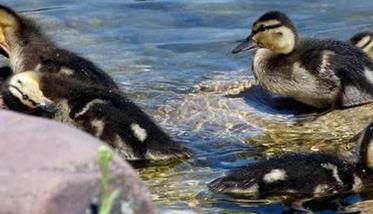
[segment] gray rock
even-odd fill
[[[90,205],[99,201],[101,176],[97,160],[98,156],[97,149],[101,145],[100,141],[78,130],[59,123],[43,119],[19,114],[4,110],[0,110],[0,212],[4,214],[12,213],[17,214],[39,214],[58,213],[75,214],[90,213]],[[119,156],[115,155],[112,162],[110,172],[111,177],[110,182],[112,190],[120,187],[121,193],[115,204],[113,213],[156,213],[148,192],[134,170],[123,160]]]

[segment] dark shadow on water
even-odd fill
[[[257,110],[263,112],[274,114],[293,114],[297,115],[317,113],[321,112],[320,110],[309,106],[299,102],[291,98],[272,95],[265,90],[259,86],[254,86],[236,95],[228,95],[225,97],[232,98],[243,98],[248,105],[253,107]]]
[[[213,193],[207,190],[200,193],[197,197],[201,200],[210,201],[210,203],[213,207],[217,207],[234,212],[264,213],[280,213],[285,214],[306,213],[299,210],[293,208],[292,203],[294,200],[277,201],[273,201],[264,199],[256,199],[251,196],[246,196],[241,197],[232,195],[228,195]],[[350,211],[346,210],[346,207],[361,200],[360,194],[349,194],[340,196],[338,195],[334,196],[330,196],[319,198],[311,199],[303,203],[303,208],[313,212],[314,213],[341,213],[345,214],[360,213],[360,211]]]

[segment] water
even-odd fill
[[[250,54],[233,55],[229,52],[236,45],[235,41],[247,36],[252,21],[266,11],[275,9],[286,12],[291,16],[302,35],[345,40],[360,30],[373,30],[373,2],[360,0],[354,1],[342,0],[337,2],[330,0],[304,1],[295,1],[287,0],[275,2],[268,0],[176,0],[154,1],[114,0],[100,1],[96,0],[84,1],[62,0],[2,0],[7,4],[40,22],[45,30],[57,43],[90,59],[110,73],[121,85],[124,91],[146,111],[153,116],[162,127],[194,152],[193,159],[171,166],[156,166],[138,169],[152,193],[152,197],[161,210],[186,210],[204,213],[220,212],[233,213],[266,213],[291,212],[286,204],[276,201],[240,199],[210,193],[206,188],[206,183],[222,175],[229,170],[257,160],[265,156],[288,151],[350,151],[353,146],[346,142],[373,118],[367,112],[373,112],[373,105],[345,111],[338,111],[302,126],[295,124],[293,114],[303,107],[288,106],[280,108],[273,105],[276,100],[271,98],[257,87],[242,96],[226,96],[226,89],[245,81],[250,82]],[[339,196],[339,204],[330,199],[312,202],[308,205],[320,213],[335,213],[357,203],[361,204],[373,198],[371,193]],[[196,85],[206,86],[200,91]]]

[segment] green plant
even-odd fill
[[[99,163],[101,171],[102,178],[101,181],[101,189],[102,187],[101,196],[101,201],[99,209],[99,214],[110,214],[110,212],[113,206],[114,200],[118,197],[120,192],[119,189],[117,189],[111,193],[109,191],[109,180],[110,164],[112,160],[113,156],[112,150],[107,146],[105,145],[101,145],[98,150],[99,158]]]

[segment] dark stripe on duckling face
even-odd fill
[[[32,105],[36,107],[38,103],[33,100],[27,95],[25,94],[18,88],[16,86],[10,85],[9,88],[13,88],[18,91],[21,95],[23,100],[31,102]]]
[[[277,28],[283,26],[280,22],[279,24],[272,25],[268,25],[262,24],[257,28],[254,30],[253,28],[252,35],[253,35],[257,34],[256,33],[265,31],[271,29]]]

